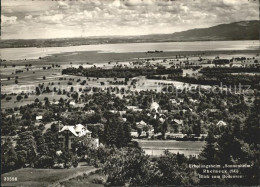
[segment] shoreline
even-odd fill
[[[239,55],[241,56],[246,55],[259,54],[259,50],[254,49],[250,50],[216,50],[202,51],[198,50],[190,51],[165,51],[162,53],[158,53],[136,52],[100,52],[100,50],[92,51],[79,51],[63,52],[52,54],[46,56],[42,56],[40,60],[40,57],[36,58],[16,59],[12,60],[8,60],[2,59],[1,65],[7,65],[10,63],[19,63],[23,62],[27,63],[34,62],[61,62],[61,58],[63,62],[76,61],[79,63],[85,62],[92,63],[98,63],[94,59],[90,59],[99,56],[99,62],[102,63],[110,61],[122,61],[142,59],[149,58],[155,58],[159,59],[172,58],[177,55],[183,55],[189,57],[198,57],[218,55]],[[87,58],[81,56],[83,55]],[[86,57],[85,55],[90,55]]]
[[[130,40],[114,42],[113,41],[109,42],[99,42],[87,43],[79,45],[77,44],[59,45],[55,46],[51,45],[35,46],[31,46],[25,47],[27,46],[22,46],[18,45],[13,47],[8,46],[8,44],[0,44],[0,49],[19,48],[38,48],[57,47],[71,47],[75,46],[94,45],[98,45],[109,44],[107,45],[114,44],[129,44],[134,43],[132,44],[147,43],[145,44],[152,43],[178,43],[182,42],[184,43],[191,42],[189,43],[196,42],[222,42],[224,41],[229,42],[233,41],[231,42],[252,41],[259,41],[259,38],[253,38],[255,39],[241,40],[238,39],[230,40],[221,39],[217,40],[210,39],[192,40],[170,40],[172,39],[167,40],[163,40],[145,41],[147,39],[136,39],[136,41],[131,41],[131,38]],[[52,40],[56,41],[60,40],[61,41],[65,41],[79,39],[85,40],[86,39],[90,40],[101,39],[101,38],[84,37],[80,38],[56,38],[36,39],[2,39],[2,42],[21,41],[52,41]],[[2,46],[5,45],[7,46]]]

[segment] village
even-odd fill
[[[6,163],[4,172],[20,172],[24,175],[24,169],[33,169],[36,173],[42,168],[49,169],[50,172],[58,173],[68,171],[67,175],[56,174],[62,177],[70,176],[72,180],[77,180],[70,172],[95,171],[90,177],[79,179],[90,181],[94,178],[103,184],[107,183],[108,177],[112,174],[105,169],[111,167],[114,157],[123,154],[128,160],[127,152],[136,150],[140,150],[143,157],[149,156],[146,161],[158,162],[171,154],[182,155],[191,162],[202,159],[209,142],[221,139],[223,134],[228,128],[245,123],[252,108],[257,100],[259,92],[259,54],[250,54],[245,57],[236,55],[209,56],[196,53],[192,55],[176,55],[169,57],[159,57],[133,58],[132,60],[110,61],[97,64],[82,61],[75,63],[69,59],[65,62],[51,62],[60,57],[52,56],[35,60],[9,61],[2,61],[4,70],[1,97],[2,135],[3,157]],[[144,55],[168,55],[164,53],[144,53]],[[74,57],[74,53],[66,54],[66,58]],[[32,65],[36,61],[38,66]]]
[[[28,92],[5,94],[0,98],[7,104],[11,102],[22,103],[31,97],[36,99],[27,105],[11,108],[6,108],[3,117],[2,139],[11,138],[15,144],[18,134],[31,128],[43,127],[43,134],[49,130],[52,124],[58,124],[59,144],[62,149],[70,149],[75,137],[86,137],[91,138],[91,131],[95,125],[104,130],[106,113],[116,116],[124,124],[129,123],[131,127],[130,134],[134,140],[144,139],[151,140],[205,141],[207,132],[212,125],[221,128],[227,125],[230,115],[235,111],[243,113],[245,108],[252,100],[252,91],[247,93],[245,98],[241,97],[240,93],[231,93],[233,88],[219,92],[209,100],[204,99],[210,96],[209,92],[215,89],[214,85],[199,85],[174,81],[174,78],[183,77],[196,78],[210,70],[232,72],[238,72],[249,71],[253,73],[259,73],[258,56],[250,58],[233,58],[229,60],[221,60],[218,56],[213,60],[193,57],[177,56],[171,59],[164,58],[160,59],[140,59],[136,61],[127,63],[123,62],[108,62],[105,66],[87,65],[84,69],[83,65],[76,66],[68,65],[62,71],[63,78],[47,78],[43,75],[42,83],[35,84],[35,89]],[[36,71],[44,72],[52,69],[63,67],[59,65],[53,65],[49,68],[45,66],[41,69],[30,69],[25,65],[26,72],[20,70],[14,73],[20,75]],[[102,138],[95,132],[92,136],[97,148],[104,137]],[[21,120],[18,125],[9,126],[17,120]],[[118,75],[110,75],[111,70],[116,71]],[[107,75],[103,79],[103,70]],[[78,118],[72,121],[76,115]],[[193,93],[194,89],[199,92]],[[125,76],[126,71],[130,72]],[[17,102],[12,97],[16,97]],[[43,99],[39,100],[37,96]],[[63,136],[66,131],[67,135]],[[71,75],[75,73],[77,76]]]

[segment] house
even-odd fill
[[[183,120],[173,119],[175,120],[172,120],[173,125],[174,124],[183,125]]]
[[[126,114],[126,111],[122,111],[114,110],[110,110],[108,111],[115,114],[118,113],[122,116],[124,114]]]
[[[139,106],[127,106],[127,109],[132,110],[138,112],[138,111],[142,111],[143,110],[137,107]]]
[[[59,105],[59,101],[51,101],[50,103],[54,105]]]
[[[160,116],[159,121],[162,123],[166,122],[165,121],[165,119],[161,117]]]
[[[137,128],[143,129],[142,128],[146,126],[147,126],[147,122],[146,124],[143,120],[141,121],[136,123]]]
[[[198,100],[190,98],[189,101],[193,103],[199,103]]]
[[[44,116],[36,116],[36,121],[42,121],[43,117]]]
[[[10,118],[8,119],[12,118],[12,116],[11,114],[9,115],[7,115],[6,117],[7,119]]]
[[[155,110],[157,113],[159,108],[160,107],[158,103],[153,101],[152,102],[150,108],[150,110]]]
[[[171,138],[176,139],[180,139],[184,138],[184,134],[180,133],[167,133],[166,135]]]
[[[137,138],[138,136],[138,132],[136,131],[131,131],[131,135],[133,138]]]
[[[170,101],[172,104],[176,104],[177,106],[178,102],[174,99],[170,99]]]
[[[203,139],[207,138],[207,135],[209,134],[200,134],[199,139]]]
[[[220,126],[226,126],[227,124],[227,123],[223,121],[220,121],[215,125]]]
[[[208,111],[214,113],[219,111],[219,109],[208,109]]]
[[[15,112],[13,113],[17,118],[17,116],[21,116],[20,112]]]
[[[73,101],[71,101],[70,100],[69,105],[74,106],[77,104]]]
[[[179,100],[179,103],[183,103],[184,101],[184,99],[182,98],[177,99]]]
[[[71,145],[75,138],[78,137],[83,137],[83,136],[89,139],[91,139],[91,133],[86,127],[81,124],[78,124],[74,126],[63,126],[61,130],[59,132],[59,144],[60,148],[69,149],[73,148],[71,146]]]
[[[89,110],[84,113],[86,114],[94,114],[96,112],[93,110]]]
[[[181,132],[182,130],[183,124],[183,120],[174,119],[174,121],[173,119],[170,123],[171,125],[171,129],[172,127],[175,131],[176,132]]]

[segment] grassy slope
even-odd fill
[[[164,149],[164,148],[171,149],[202,149],[202,148],[205,144],[205,142],[203,141],[168,141],[162,140],[164,141],[157,140],[151,141],[153,140],[137,140],[140,146],[140,147],[145,148],[152,148],[157,149],[155,148]]]
[[[33,187],[40,186],[47,186],[55,184],[69,179],[78,176],[76,175],[81,175],[84,173],[89,173],[95,170],[95,168],[88,166],[84,167],[75,168],[67,169],[45,169],[25,168],[20,169],[7,173],[3,174],[1,178],[2,183],[1,186],[35,186]],[[18,182],[4,182],[4,177],[17,177]]]

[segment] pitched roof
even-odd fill
[[[163,123],[165,120],[164,118],[163,120],[162,116],[160,119],[159,117],[159,121]]]
[[[76,125],[75,126],[75,132],[81,132],[83,128],[85,128],[82,124],[78,124]]]
[[[152,102],[150,108],[151,110],[155,109],[157,111],[159,107],[159,104],[156,102]]]
[[[138,128],[142,128],[148,124],[146,123],[142,120],[142,121],[136,123],[136,125]]]
[[[223,121],[220,121],[216,124],[219,126],[226,126],[227,124],[227,123]]]
[[[174,122],[180,125],[184,124],[183,123],[183,120],[174,119],[172,122]]]
[[[70,131],[73,135],[78,136],[78,135],[75,130],[74,127],[75,126],[65,126],[59,131],[61,132],[66,131]]]

